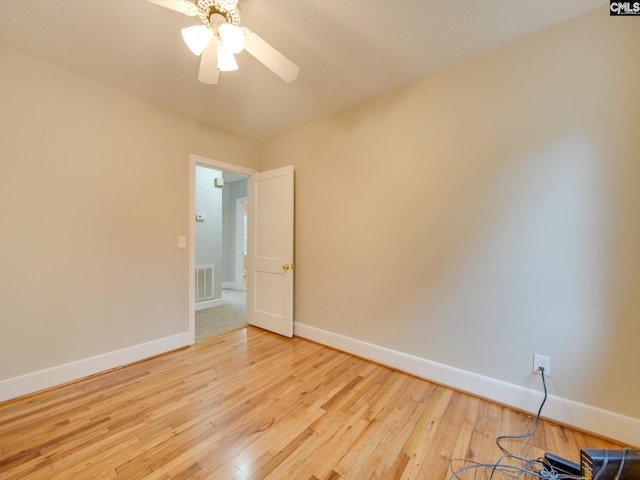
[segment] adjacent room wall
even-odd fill
[[[223,247],[224,251],[223,258],[223,288],[237,288],[242,286],[243,278],[236,278],[236,255],[239,254],[236,250],[237,227],[236,222],[236,208],[237,200],[247,196],[247,179],[224,184],[226,185],[223,190]]]
[[[201,213],[205,215],[205,221],[196,221],[195,228],[196,241],[195,262],[196,266],[203,265],[213,265],[213,299],[222,299],[223,265],[224,260],[223,253],[223,236],[224,232],[223,223],[223,189],[214,185],[215,178],[222,178],[222,171],[202,166],[196,166],[196,213]]]
[[[0,229],[0,292],[0,388],[3,399],[8,390],[6,379],[42,372],[41,379],[51,375],[50,368],[107,354],[185,334],[188,330],[188,250],[177,248],[178,237],[188,233],[189,153],[256,169],[259,148],[254,142],[193,122],[132,96],[5,47],[0,47],[0,106]]]
[[[296,322],[319,329],[523,387],[540,390],[540,377],[531,373],[534,352],[552,357],[551,393],[556,396],[640,420],[640,383],[635,380],[640,362],[640,207],[640,137],[637,130],[640,119],[640,29],[636,18],[610,18],[605,7],[334,115],[288,132],[264,144],[260,170],[291,164],[296,168]],[[625,438],[640,442],[639,428]]]

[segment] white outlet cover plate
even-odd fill
[[[551,357],[539,354],[534,354],[533,363],[533,373],[541,374],[539,368],[540,366],[544,367],[545,374],[546,378],[551,376],[550,358]]]

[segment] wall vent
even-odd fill
[[[195,269],[195,301],[198,302],[213,299],[214,265],[198,265]]]

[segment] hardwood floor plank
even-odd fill
[[[345,464],[344,473],[345,478],[357,478],[377,468],[380,462],[377,457],[372,459],[372,455],[377,455],[386,443],[388,437],[392,436],[395,442],[397,455],[387,454],[386,461],[395,465],[397,456],[402,454],[402,447],[411,433],[412,428],[403,428],[399,431],[395,430],[394,426],[402,425],[409,426],[415,425],[423,410],[420,402],[415,401],[406,403],[402,401],[406,392],[411,391],[416,379],[403,375],[399,378],[403,381],[400,389],[389,391],[390,395],[385,396],[383,402],[376,406],[374,414],[369,417],[369,424],[361,436],[346,455],[338,463],[339,467]],[[431,389],[424,392],[425,398],[429,398],[436,386],[430,384]],[[400,463],[407,464],[401,459]],[[343,471],[337,468],[338,473]]]
[[[495,463],[502,453],[495,444],[496,434],[529,432],[534,422],[530,416],[298,338],[288,339],[251,327],[207,340],[190,347],[28,397],[0,404],[0,480],[73,479],[77,478],[174,480],[179,479],[305,479],[324,480],[353,479],[450,478],[452,457]],[[538,456],[547,450],[576,461],[580,448],[621,448],[615,443],[542,420],[535,437],[503,442],[518,455]]]

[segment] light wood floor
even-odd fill
[[[0,479],[187,479],[277,479],[308,480],[345,479],[449,479],[452,456],[495,463],[501,453],[494,444],[496,434],[529,432],[534,420],[523,414],[297,338],[287,339],[250,327],[206,340],[195,346],[26,398],[0,404]],[[509,441],[506,445],[515,453],[535,458],[548,450],[577,462],[580,448],[620,448],[607,441],[544,421],[535,436],[523,442]],[[473,474],[459,478],[486,478]]]

